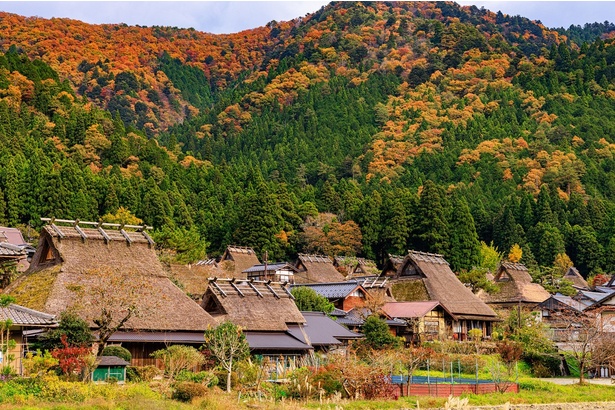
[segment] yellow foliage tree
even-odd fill
[[[523,252],[521,248],[518,244],[513,244],[508,255],[508,260],[511,262],[517,263],[521,260]]]

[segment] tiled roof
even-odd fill
[[[185,332],[181,331],[173,332],[159,332],[137,331],[117,331],[110,337],[109,342],[149,342],[172,343],[191,343],[189,344],[197,343],[204,344],[204,336],[203,332]]]
[[[130,365],[130,363],[116,356],[102,356],[99,361],[98,366],[126,366]]]
[[[6,242],[2,242],[0,245],[0,257],[16,257],[25,256],[27,253],[23,247]]]
[[[53,326],[57,324],[55,316],[14,304],[12,304],[7,307],[0,307],[0,320],[5,320],[10,319],[15,325],[28,326]]]
[[[269,350],[278,351],[282,350],[293,351],[300,351],[311,350],[314,348],[307,344],[284,332],[253,332],[249,331],[244,333],[251,350],[262,350],[266,351]]]
[[[361,284],[355,281],[345,281],[347,282],[324,283],[302,284],[297,284],[291,285],[291,288],[304,287],[308,287],[314,290],[316,293],[329,299],[344,298],[353,291]]]
[[[296,271],[296,268],[291,264],[287,262],[282,262],[280,263],[275,263],[267,264],[267,272],[275,271],[279,270],[285,267],[289,267],[287,268]],[[244,273],[263,272],[265,271],[265,264],[259,264],[251,267],[243,271]]]
[[[421,318],[441,304],[437,301],[420,301],[416,302],[388,302],[381,308],[387,315],[393,318]]]
[[[363,335],[350,331],[336,321],[330,318],[325,314],[321,312],[301,312],[306,320],[306,324],[302,327],[307,335],[310,342],[313,346],[326,345],[334,345],[341,344],[340,340],[357,339],[363,337]],[[289,333],[293,334],[301,330],[296,326],[289,326]]]

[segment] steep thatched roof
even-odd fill
[[[404,256],[389,254],[389,256],[383,267],[381,272],[381,276],[399,276],[399,271],[403,262],[405,258]]]
[[[159,261],[153,247],[153,242],[147,233],[104,228],[82,228],[78,226],[57,226],[51,223],[42,229],[38,246],[29,269],[4,291],[14,296],[19,303],[33,309],[56,315],[70,309],[94,327],[93,320],[100,317],[103,305],[108,301],[117,302],[121,300],[125,302],[106,306],[115,318],[124,316],[130,304],[139,312],[127,321],[125,328],[144,330],[186,330],[201,331],[216,322],[170,280]],[[115,283],[107,283],[112,279]]]
[[[575,267],[570,267],[566,273],[564,274],[563,278],[571,282],[572,282],[573,286],[579,289],[589,290],[589,285],[579,272]]]
[[[397,301],[423,301],[428,300],[437,301],[457,319],[468,319],[497,320],[497,314],[460,282],[447,263],[441,255],[413,251],[409,251],[398,271],[400,277],[392,286],[393,295]],[[409,292],[404,292],[409,285],[413,290]],[[409,298],[401,298],[401,296],[408,294]]]
[[[299,254],[297,262],[295,264],[298,270],[297,274],[295,276],[295,283],[318,283],[339,282],[344,281],[344,277],[335,267],[332,260],[328,256],[320,255]]]
[[[214,261],[213,263],[200,263],[186,265],[182,264],[171,264],[170,266],[171,278],[191,297],[196,300],[200,300],[205,292],[209,283],[207,278],[214,277],[222,277],[222,271]]]
[[[502,262],[493,280],[501,290],[492,294],[484,294],[483,300],[488,303],[498,304],[525,303],[531,304],[536,303],[540,303],[548,299],[550,295],[540,284],[532,283],[532,279],[527,268],[522,263]]]
[[[363,258],[340,256],[336,256],[333,263],[336,268],[349,279],[358,277],[375,276],[380,274],[375,262],[371,260]]]
[[[260,262],[254,250],[249,247],[245,247],[229,245],[220,259],[219,265],[223,272],[221,277],[241,279],[246,279],[245,270],[255,265],[260,264]]]
[[[246,331],[288,331],[288,324],[304,323],[305,320],[298,309],[291,294],[283,284],[275,282],[219,279],[211,279],[200,306],[219,322],[227,320],[241,327]]]

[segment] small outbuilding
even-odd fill
[[[130,363],[116,356],[102,356],[97,367],[92,374],[92,381],[106,381],[115,380],[120,383],[124,383],[126,380],[126,368]]]

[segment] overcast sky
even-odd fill
[[[66,17],[94,24],[109,23],[122,23],[147,26],[157,25],[190,28],[212,33],[231,33],[264,25],[272,20],[283,21],[303,16],[317,10],[329,2],[323,1],[271,1],[265,2],[227,1],[194,1],[180,2],[152,1],[44,1],[20,1],[0,1],[0,10],[26,16],[53,17]],[[615,21],[615,1],[596,1],[592,2],[570,1],[464,1],[460,4],[475,4],[494,11],[501,10],[504,14],[519,15],[535,20],[539,20],[548,27],[567,27],[572,24],[582,25],[589,22]]]

